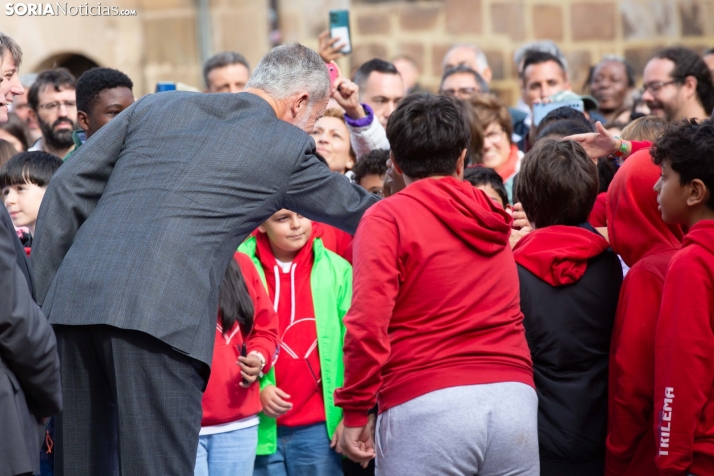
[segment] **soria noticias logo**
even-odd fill
[[[79,16],[137,16],[136,10],[129,10],[121,9],[116,6],[110,6],[99,3],[94,4],[86,3],[75,5],[71,5],[68,3],[55,2],[57,3],[7,3],[5,6],[5,16],[70,16],[74,17]]]

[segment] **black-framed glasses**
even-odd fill
[[[666,86],[673,84],[678,82],[675,80],[670,81],[654,81],[649,83],[643,84],[643,85],[640,91],[643,95],[648,89],[655,96],[660,90]]]

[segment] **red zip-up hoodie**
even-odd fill
[[[608,234],[612,248],[630,268],[621,289],[610,351],[608,400],[608,434],[606,442],[606,475],[633,475],[644,476],[657,475],[653,426],[654,366],[654,340],[664,281],[670,261],[681,245],[682,231],[678,225],[667,225],[662,220],[653,188],[660,175],[660,168],[653,164],[649,150],[641,150],[628,158],[619,170],[608,190],[607,211]]]
[[[518,276],[509,243],[511,217],[483,193],[466,182],[448,178],[419,180],[395,195],[376,204],[365,213],[354,239],[354,277],[352,306],[344,319],[347,331],[344,343],[345,386],[335,392],[335,403],[344,409],[344,424],[353,427],[366,425],[368,411],[378,400],[380,412],[433,391],[456,386],[502,382],[520,382],[533,386],[532,368],[520,312]]]
[[[245,389],[239,385],[242,380],[240,368],[236,363],[240,354],[239,350],[246,337],[237,322],[224,336],[221,325],[221,319],[219,314],[210,378],[202,399],[203,416],[201,426],[212,426],[241,420],[257,414],[262,410],[259,395],[259,381]],[[249,257],[241,253],[235,253],[234,258],[239,265],[250,296],[254,305],[254,316],[253,327],[246,341],[248,353],[256,351],[262,354],[266,360],[263,372],[269,371],[278,341],[278,320],[271,303],[255,267]]]
[[[275,365],[276,386],[290,395],[289,402],[293,404],[293,408],[277,419],[278,425],[291,427],[315,424],[325,421],[324,399],[323,395],[319,351],[317,344],[317,333],[310,277],[314,260],[313,240],[322,233],[321,226],[313,222],[311,237],[296,256],[287,272],[283,270],[274,257],[267,235],[259,232],[256,237],[257,248],[256,253],[263,267],[269,293],[278,316],[281,351]]]
[[[657,464],[661,475],[682,475],[689,471],[697,476],[714,474],[714,220],[702,220],[695,224],[684,237],[681,249],[672,259],[664,285],[661,309],[656,331],[655,346],[654,427],[657,452]]]

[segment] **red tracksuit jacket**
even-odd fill
[[[660,175],[660,168],[653,164],[649,150],[641,150],[627,159],[616,175],[608,190],[607,205],[607,219],[609,239],[612,247],[630,268],[621,289],[610,352],[608,400],[608,434],[606,444],[606,476],[623,475],[656,476],[654,435],[653,429],[654,369],[654,340],[664,281],[670,261],[681,245],[682,231],[678,225],[667,225],[662,221],[653,187]]]
[[[661,309],[656,331],[655,348],[654,424],[658,466],[661,475],[682,475],[688,471],[698,476],[714,474],[714,220],[703,220],[695,224],[684,237],[681,249],[673,258],[665,281]]]
[[[456,386],[511,381],[533,385],[531,360],[522,324],[517,271],[509,243],[511,217],[483,193],[466,182],[449,177],[440,179],[422,179],[375,205],[366,212],[358,228],[354,242],[354,278],[352,306],[344,319],[347,330],[344,345],[345,387],[335,392],[335,403],[344,409],[345,426],[364,426],[368,411],[378,400],[380,412],[435,390]]]
[[[239,367],[236,363],[239,355],[239,349],[245,338],[237,322],[224,336],[221,326],[221,320],[219,315],[216,331],[216,337],[210,378],[202,400],[203,418],[200,426],[212,426],[237,421],[258,414],[262,409],[259,396],[259,381],[245,389],[239,385],[242,380]],[[269,372],[278,341],[278,319],[258,274],[250,258],[241,253],[235,253],[234,257],[239,265],[254,306],[254,324],[250,334],[247,338],[247,352],[258,351],[265,357],[266,363],[263,372]]]

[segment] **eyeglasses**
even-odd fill
[[[505,136],[504,131],[501,127],[497,131],[493,131],[488,133],[484,135],[484,141],[489,140],[492,144],[496,145],[500,144],[503,140],[504,136]]]
[[[664,87],[677,82],[676,80],[666,81],[654,81],[643,85],[640,91],[643,95],[648,89],[654,96]]]
[[[43,109],[47,111],[53,111],[57,109],[62,106],[66,107],[67,109],[71,109],[76,108],[76,101],[60,101],[58,102],[52,102],[41,105],[38,105],[38,108]]]
[[[465,87],[467,88],[449,89],[441,90],[440,93],[441,94],[448,97],[465,96],[470,96],[480,91],[478,88],[470,87]]]

